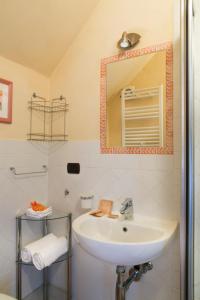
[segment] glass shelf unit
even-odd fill
[[[51,300],[66,300],[66,292],[54,286],[50,285],[48,285],[48,299]],[[37,289],[32,293],[24,298],[23,300],[43,300],[43,286],[41,286],[41,287]]]
[[[15,217],[18,219],[29,221],[44,222],[45,220],[49,221],[47,220],[56,220],[66,218],[67,218],[71,215],[69,213],[57,211],[58,210],[53,210],[53,213],[52,214],[45,217],[39,219],[27,216],[26,214],[22,214],[22,215]]]
[[[59,263],[67,260],[69,257],[68,253],[67,253],[63,255],[58,258],[53,264]],[[17,262],[17,263],[28,266],[34,266],[32,262],[28,263],[24,262],[21,260],[15,262]]]
[[[60,212],[53,209],[53,214],[43,218],[39,219],[29,217],[25,214],[16,217],[16,247],[17,245],[16,254],[16,262],[17,284],[16,291],[18,300],[51,300],[55,299],[64,300],[71,300],[71,268],[72,246],[72,213]],[[40,222],[42,226],[42,231],[41,235],[44,236],[50,233],[49,226],[49,222],[52,222],[56,220],[62,220],[66,220],[67,229],[68,249],[66,254],[58,258],[53,264],[59,263],[66,262],[67,275],[67,279],[66,283],[67,291],[65,292],[52,286],[48,284],[48,270],[51,266],[46,268],[42,270],[43,274],[43,283],[41,288],[35,291],[29,295],[23,298],[22,291],[22,270],[23,266],[33,266],[33,263],[24,263],[21,258],[22,242],[22,223],[27,224],[25,223],[30,222],[33,224]],[[56,296],[52,297],[55,293]],[[62,296],[57,297],[61,294]]]

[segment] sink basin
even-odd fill
[[[107,217],[103,217],[99,218],[92,216],[87,213],[74,220],[73,225],[73,230],[76,239],[84,250],[97,258],[115,265],[135,265],[144,263],[152,260],[161,255],[163,250],[173,236],[177,227],[177,222],[159,220],[137,215],[134,216],[134,220],[129,220],[111,219]]]

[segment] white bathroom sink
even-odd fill
[[[90,254],[101,260],[117,265],[135,265],[144,263],[152,260],[161,255],[161,253],[172,237],[177,227],[177,222],[159,220],[137,215],[134,216],[134,220],[129,220],[111,219],[107,217],[103,217],[99,218],[92,216],[87,213],[74,220],[73,225],[73,230],[76,238],[80,244],[80,246]]]

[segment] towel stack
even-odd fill
[[[57,237],[53,234],[49,234],[44,237],[34,242],[29,244],[22,249],[21,253],[21,257],[23,262],[28,263],[33,262],[34,266],[39,270],[41,270],[49,266],[54,262],[61,256],[65,254],[67,251],[68,245],[67,241],[65,237]]]
[[[52,207],[48,207],[36,201],[33,201],[32,203],[31,201],[30,208],[27,209],[26,214],[28,216],[32,218],[35,218],[40,219],[47,216],[52,214]]]
[[[31,208],[28,208],[26,212],[26,214],[28,217],[37,218],[35,219],[40,219],[47,216],[52,214],[52,207],[49,207],[47,208],[42,211],[36,211]]]

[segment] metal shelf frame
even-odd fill
[[[30,111],[30,129],[28,134],[27,135],[27,139],[29,140],[40,141],[67,141],[68,139],[68,134],[66,134],[66,113],[68,110],[68,103],[66,102],[66,98],[61,95],[59,98],[55,98],[51,100],[47,100],[43,97],[39,96],[35,93],[34,92],[31,98],[31,99],[28,103],[28,108]],[[58,113],[63,113],[63,128],[62,133],[53,133],[54,115]],[[35,132],[34,129],[33,115],[34,111],[37,112],[41,112],[43,120],[43,127],[41,131],[42,132]],[[46,132],[48,127],[49,125],[49,133]],[[49,117],[46,116],[49,115]]]
[[[59,258],[53,263],[60,263],[66,261],[67,277],[67,281],[66,285],[67,287],[66,296],[66,300],[72,300],[72,277],[71,273],[72,267],[72,215],[71,213],[65,215],[61,214],[60,217],[58,213],[54,216],[51,216],[40,219],[36,219],[30,218],[25,215],[17,216],[16,219],[16,294],[18,300],[23,300],[22,291],[22,269],[23,265],[28,266],[33,266],[33,263],[24,263],[21,258],[22,242],[22,225],[23,221],[29,221],[33,223],[36,222],[42,222],[42,236],[49,234],[48,223],[59,219],[66,219],[67,230],[68,248],[68,252],[64,255]],[[43,271],[43,300],[48,300],[48,269],[51,267],[46,267]]]

